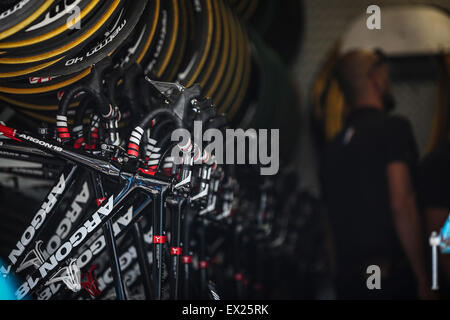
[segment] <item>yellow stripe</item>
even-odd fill
[[[47,10],[54,1],[55,0],[47,0],[39,9],[18,24],[12,27],[11,28],[0,33],[0,40],[1,40],[10,36],[14,34],[24,28],[31,23]]]
[[[92,0],[87,7],[85,7],[81,13],[76,17],[72,20],[71,24],[67,23],[52,31],[43,35],[41,35],[35,38],[22,40],[21,41],[0,43],[0,48],[4,49],[21,47],[35,44],[52,38],[66,31],[73,25],[82,20],[101,0]]]
[[[237,67],[236,63],[237,57],[237,50],[239,47],[239,37],[237,37],[238,31],[236,28],[236,21],[232,13],[228,11],[231,29],[231,35],[235,35],[235,41],[232,41],[231,54],[231,59],[227,69],[228,71],[225,76],[223,80],[220,84],[219,90],[214,97],[216,105],[220,105],[220,101],[222,100],[225,93],[229,86],[235,71]]]
[[[221,105],[218,112],[223,112],[225,113],[235,97],[242,80],[243,70],[244,72],[244,66],[245,52],[243,51],[246,45],[243,38],[243,34],[242,29],[238,21],[236,21],[237,31],[237,36],[239,40],[238,49],[238,58],[239,58],[237,67],[236,72],[234,76],[234,81],[233,81],[230,89],[227,93],[225,101]],[[220,105],[218,101],[218,105]]]
[[[174,9],[174,32],[172,33],[172,37],[170,42],[169,49],[167,53],[164,58],[163,62],[160,68],[156,73],[157,77],[160,78],[166,69],[171,58],[172,57],[176,42],[178,34],[179,22],[179,10],[178,3],[176,0],[172,0],[173,5]]]
[[[94,34],[109,18],[114,12],[121,0],[114,0],[113,4],[109,8],[105,15],[89,30],[80,37],[72,42],[52,51],[42,54],[34,56],[29,57],[11,58],[0,58],[0,63],[6,64],[10,64],[31,63],[51,58],[61,54],[75,47],[83,42]]]
[[[236,99],[231,107],[229,112],[228,114],[228,118],[231,119],[239,109],[240,106],[243,101],[248,88],[249,84],[251,69],[251,59],[250,57],[251,55],[249,46],[247,42],[245,56],[246,54],[245,61],[245,71],[244,76],[243,83],[240,87],[237,99]],[[247,41],[248,39],[249,38],[245,37]]]
[[[0,85],[0,92],[14,94],[34,94],[43,93],[56,90],[66,86],[68,86],[80,80],[85,77],[91,73],[91,67],[90,67],[78,75],[74,77],[56,84],[44,87],[34,88],[15,88],[1,87]]]
[[[165,81],[175,81],[176,74],[179,70],[180,65],[184,57],[186,47],[187,43],[187,37],[182,35],[182,40],[177,44],[176,53],[177,51],[176,57],[174,61],[171,65],[169,70],[166,72],[168,76],[163,76]],[[188,15],[185,2],[181,0],[180,5],[180,21],[181,23],[180,30],[188,30],[187,24],[188,20]]]
[[[0,73],[0,78],[7,78],[25,75],[37,71],[41,70],[47,67],[56,63],[65,57],[61,57],[61,58],[42,64],[26,69],[18,71],[2,73]]]
[[[224,48],[222,51],[222,58],[219,65],[219,69],[214,78],[213,82],[211,86],[207,91],[206,96],[212,97],[222,79],[228,59],[229,54],[230,42],[230,36],[229,21],[226,12],[225,8],[222,1],[218,1],[220,5],[221,3],[222,20],[224,23]]]
[[[195,82],[199,74],[205,63],[208,56],[211,44],[213,33],[213,17],[212,12],[211,1],[210,0],[206,0],[208,16],[208,24],[207,39],[205,47],[199,64],[194,72],[193,76],[188,81],[185,86],[188,87],[192,86]]]
[[[210,79],[209,78],[216,64],[217,59],[222,37],[221,35],[222,31],[221,28],[220,11],[218,7],[219,3],[219,2],[216,1],[214,7],[216,24],[215,42],[214,47],[212,54],[211,60],[208,62],[208,66],[204,74],[200,79],[200,83],[203,88],[206,84],[206,81]]]
[[[160,0],[156,0],[156,7],[153,19],[153,24],[152,29],[145,45],[142,51],[137,59],[137,63],[140,64],[142,61],[154,37],[159,18],[160,4]]]

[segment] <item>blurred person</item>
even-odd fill
[[[434,298],[426,271],[423,243],[423,233],[416,201],[414,182],[414,174],[417,166],[418,152],[410,123],[405,118],[387,114],[396,105],[392,92],[388,65],[380,52],[370,52],[355,50],[344,55],[337,64],[336,75],[350,110],[344,129],[333,139],[325,149],[321,163],[321,174],[323,194],[330,220],[336,259],[336,291],[338,299],[423,299]],[[380,267],[381,273],[381,290],[368,290],[367,280],[371,274],[367,274],[367,268],[373,265]]]
[[[439,233],[449,216],[450,208],[450,142],[447,143],[438,148],[428,155],[425,158],[420,165],[419,170],[419,194],[420,202],[425,218],[427,239],[434,230]],[[450,299],[450,255],[446,254],[445,255],[439,254],[438,260],[439,266],[439,287],[440,297],[446,299]],[[431,262],[431,250],[428,254]]]

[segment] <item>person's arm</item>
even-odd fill
[[[422,230],[420,222],[419,213],[416,203],[415,191],[412,184],[409,166],[404,162],[398,161],[388,164],[387,171],[390,196],[390,202],[393,213],[393,218],[397,233],[407,256],[419,285],[419,292],[420,298],[430,298],[429,291],[430,285],[425,266],[424,251],[422,240]]]

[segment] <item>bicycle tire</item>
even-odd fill
[[[174,47],[170,48],[172,43],[173,45],[177,38],[178,26],[174,26],[179,23],[178,11],[178,3],[176,3],[177,8],[174,8],[174,4],[173,0],[161,2],[160,19],[157,33],[155,36],[155,45],[150,48],[145,54],[141,63],[144,73],[155,79],[157,78],[158,66],[160,67],[163,60],[170,60]],[[173,21],[169,17],[174,17],[176,16],[177,21]]]
[[[0,56],[0,65],[20,65],[45,61],[59,57],[69,56],[71,52],[78,52],[88,43],[94,39],[106,29],[108,25],[111,25],[123,7],[125,0],[114,0],[108,6],[106,1],[102,9],[106,9],[106,12],[100,11],[91,19],[86,24],[84,28],[78,30],[74,29],[69,36],[58,36],[45,41],[42,43],[26,46],[26,51],[22,48],[15,49],[8,51]]]
[[[41,57],[45,59],[45,60],[32,63],[8,64],[0,64],[0,78],[3,79],[2,82],[7,81],[24,79],[27,76],[41,76],[43,77],[56,76],[59,74],[52,74],[49,67],[64,59],[64,55],[60,56],[56,59],[48,58],[54,54],[45,55],[41,53]],[[71,47],[70,52],[73,52],[80,49],[85,46],[85,42],[80,40],[87,40],[87,35],[98,35],[102,33],[115,17],[114,14],[117,14],[117,10],[120,10],[123,5],[123,0],[114,0],[109,7],[107,4],[102,7],[105,11],[98,11],[95,16],[86,27],[88,32],[77,38],[75,42],[82,41],[73,49],[73,39],[70,37],[71,42],[67,44],[64,39],[58,42],[53,44],[51,48],[60,47],[58,49]],[[75,73],[68,70],[65,74]],[[40,49],[45,51],[49,49],[45,47]],[[77,31],[73,34],[79,34]],[[36,73],[41,72],[40,75]],[[40,71],[45,69],[45,71]]]
[[[219,112],[226,113],[231,103],[235,97],[240,87],[242,87],[242,82],[244,79],[245,64],[246,48],[246,44],[241,26],[239,22],[235,18],[236,28],[236,35],[238,43],[238,60],[233,78],[236,80],[232,82],[228,88],[226,97],[224,97],[224,100],[218,100],[217,104],[219,107]]]
[[[50,68],[47,72],[53,75],[63,75],[70,74],[81,71],[90,66],[94,65],[106,57],[110,55],[120,47],[123,42],[131,33],[138,22],[149,0],[140,0],[136,6],[131,5],[128,7],[125,3],[124,13],[124,17],[119,19],[121,24],[110,33],[112,34],[116,33],[114,38],[108,42],[108,38],[110,34],[103,36],[99,39],[91,42],[83,48],[81,52],[70,56],[69,58],[65,58]],[[71,61],[79,61],[82,59],[80,63],[77,62],[68,66],[66,65]],[[126,3],[130,3],[130,0],[122,0]],[[99,45],[105,43],[107,44],[99,48]],[[37,74],[37,76],[42,75],[42,72]],[[136,0],[132,3],[136,4]],[[119,30],[119,26],[123,27]]]
[[[101,0],[76,0],[65,8],[59,8],[63,5],[66,6],[66,1],[61,0],[56,2],[55,2],[45,15],[35,21],[26,29],[14,35],[14,40],[0,42],[0,50],[5,50],[25,47],[43,42],[47,40],[52,39],[57,36],[66,34],[72,30],[73,25],[69,23],[68,19],[72,16],[72,9],[76,7],[80,10],[80,14],[75,22],[81,25],[85,23],[95,11],[101,3]]]
[[[233,76],[237,67],[239,44],[238,32],[235,19],[232,13],[230,8],[225,7],[228,15],[229,24],[230,28],[231,42],[231,56],[229,61],[227,65],[226,72],[221,80],[220,85],[216,93],[212,95],[214,99],[216,105],[219,105],[232,82]]]
[[[160,0],[153,0],[155,1],[150,1],[138,24],[135,29],[134,33],[126,43],[122,47],[115,57],[114,64],[126,70],[129,67],[134,63],[140,64],[145,55],[155,44],[154,40],[159,26],[161,2]]]
[[[21,30],[30,24],[36,19],[40,16],[49,8],[53,1],[51,0],[37,0],[33,1],[29,0],[23,0],[16,3],[10,8],[0,14],[0,40],[4,39],[13,35]]]
[[[213,73],[212,79],[206,85],[204,89],[205,96],[210,97],[214,95],[220,84],[222,80],[234,48],[232,41],[232,32],[229,19],[228,18],[228,14],[226,10],[224,2],[220,0],[221,10],[221,18],[223,26],[223,40],[222,45],[220,50],[222,54],[220,60],[219,58],[218,64]]]
[[[165,81],[175,81],[177,73],[181,66],[186,53],[187,43],[188,45],[189,27],[189,16],[187,2],[185,1],[179,1],[180,11],[180,26],[178,34],[174,56],[172,57],[172,61],[161,77]]]
[[[196,3],[202,5],[197,7],[195,3],[192,7],[196,8],[194,21],[195,25],[194,29],[195,34],[200,34],[200,37],[197,38],[201,44],[194,43],[192,49],[193,53],[189,60],[189,63],[185,70],[183,70],[178,73],[177,79],[183,86],[189,87],[193,85],[197,79],[207,59],[211,45],[214,25],[214,16],[212,10],[212,5],[210,0],[203,0],[203,1]]]
[[[30,95],[49,92],[69,86],[89,75],[91,71],[91,66],[89,68],[80,72],[73,74],[55,77],[51,78],[52,77],[28,77],[27,79],[15,81],[10,81],[5,84],[0,84],[0,92],[5,93],[21,95]]]
[[[217,0],[212,3],[214,14],[214,22],[215,20],[214,29],[214,42],[213,40],[212,45],[207,61],[206,66],[199,76],[197,82],[204,88],[212,73],[216,65],[219,53],[220,48],[222,43],[222,28],[223,28],[220,11],[220,4]]]

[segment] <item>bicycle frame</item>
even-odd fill
[[[1,125],[0,132],[14,132],[14,136],[34,144],[37,149],[45,151],[67,160],[78,164],[106,176],[119,179],[123,185],[121,191],[110,197],[106,205],[100,207],[94,214],[103,222],[90,230],[89,234],[91,234],[117,213],[113,212],[119,205],[130,193],[136,189],[141,189],[149,193],[153,196],[159,197],[162,201],[161,194],[171,186],[169,182],[146,177],[139,174],[134,174],[122,172],[115,166],[101,158],[91,155],[87,155],[71,150],[64,146],[46,142],[24,133],[19,133]],[[34,289],[39,282],[46,281],[48,277],[48,272],[42,267],[41,277],[28,282],[33,284]],[[54,263],[55,255],[52,255],[43,265],[47,265],[49,261],[53,259],[52,270],[62,266]],[[154,273],[160,275],[161,269],[161,260],[159,264],[155,264]],[[154,247],[156,252],[155,256],[162,254],[158,244]],[[161,219],[162,211],[159,211],[157,220]],[[77,242],[77,247],[81,246],[83,242]],[[69,238],[77,234],[76,230]],[[157,282],[156,289],[160,288]],[[156,293],[156,299],[159,294]]]

